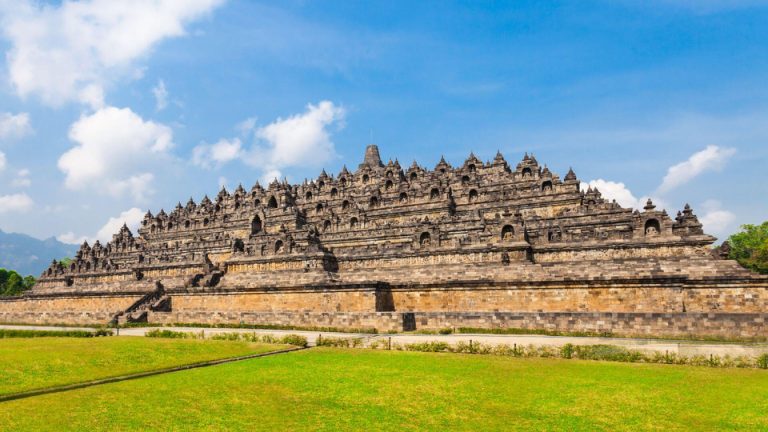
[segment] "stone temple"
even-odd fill
[[[527,153],[518,164],[509,165],[501,154],[485,164],[472,154],[461,166],[453,167],[442,159],[431,171],[415,163],[403,169],[397,161],[382,164],[377,146],[368,146],[362,163],[352,172],[345,167],[336,176],[322,172],[317,179],[297,185],[280,182],[221,192],[215,197],[179,204],[171,212],[146,213],[137,234],[124,227],[106,244],[83,244],[70,266],[54,261],[33,290],[18,298],[0,300],[0,322],[89,324],[134,321],[157,323],[214,323],[316,326],[385,331],[451,328],[515,328],[605,332],[630,335],[689,335],[731,337],[762,337],[767,335],[768,280],[713,252],[714,237],[707,235],[688,204],[672,217],[649,200],[643,209],[628,209],[603,198],[597,189],[582,190],[572,169],[562,179]]]

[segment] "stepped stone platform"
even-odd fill
[[[768,278],[744,269],[710,247],[716,239],[705,232],[688,204],[672,218],[649,200],[643,209],[628,209],[603,198],[597,189],[582,190],[572,169],[562,179],[527,153],[513,169],[500,154],[486,163],[471,154],[461,167],[452,167],[443,159],[430,171],[415,163],[404,169],[397,161],[382,163],[377,146],[368,146],[363,162],[352,173],[345,167],[335,177],[324,172],[316,179],[297,185],[274,181],[265,188],[257,183],[247,192],[241,185],[232,194],[223,189],[215,198],[178,204],[171,212],[146,213],[136,236],[125,225],[106,245],[84,243],[69,267],[54,261],[31,291],[18,298],[0,300],[0,322],[86,324],[140,321],[159,323],[240,323],[367,328],[390,331],[451,327],[514,328],[610,332],[629,335],[747,337],[768,337]]]

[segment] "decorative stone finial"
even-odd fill
[[[365,152],[364,160],[362,165],[373,167],[382,167],[384,166],[381,160],[379,152],[378,146],[373,144],[367,146]]]

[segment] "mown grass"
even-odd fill
[[[6,394],[146,371],[210,360],[268,351],[280,348],[274,345],[224,341],[170,340],[130,337],[74,338],[49,338],[19,339],[0,339],[0,394]]]
[[[315,348],[314,349],[43,396],[3,403],[0,407],[0,429],[13,430],[437,430],[765,430],[768,426],[767,371],[550,359],[527,359],[472,355]]]

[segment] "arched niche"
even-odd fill
[[[440,195],[440,192],[438,188],[432,188],[430,192],[430,199],[438,199]]]
[[[278,254],[283,252],[284,250],[284,244],[282,240],[277,240],[274,245],[274,253]]]
[[[522,171],[522,176],[523,178],[527,178],[532,177],[532,172],[531,168],[527,167],[524,167]]]
[[[547,192],[552,191],[553,187],[553,185],[552,181],[547,180],[542,183],[541,189],[543,192]]]
[[[410,175],[410,180],[413,181],[417,180],[418,176],[419,175],[415,172],[412,172]]]
[[[329,231],[331,229],[332,225],[330,220],[325,220],[323,223],[323,232]]]
[[[478,197],[478,191],[474,189],[473,189],[469,191],[469,193],[468,198],[470,203],[473,202],[477,201]]]
[[[399,195],[399,200],[401,203],[405,203],[408,201],[408,197],[407,193],[404,192]]]
[[[373,196],[372,198],[371,196],[369,203],[370,203],[370,207],[373,208],[378,207],[379,203],[379,199],[375,196]]]
[[[651,218],[646,221],[644,225],[644,232],[645,236],[650,237],[656,236],[660,235],[661,231],[661,226],[659,220],[654,218]]]
[[[349,222],[350,229],[351,228],[356,228],[358,225],[358,220],[356,217],[352,217]]]
[[[419,238],[419,243],[421,247],[425,247],[430,246],[431,242],[431,234],[428,232],[422,232]]]
[[[277,203],[277,199],[273,196],[269,199],[267,208],[277,208],[278,204]]]
[[[501,233],[501,240],[504,241],[512,241],[514,236],[514,229],[512,225],[506,225],[502,228]]]
[[[257,215],[255,216],[254,216],[251,222],[251,235],[254,235],[259,233],[262,229],[262,223],[261,218]]]

